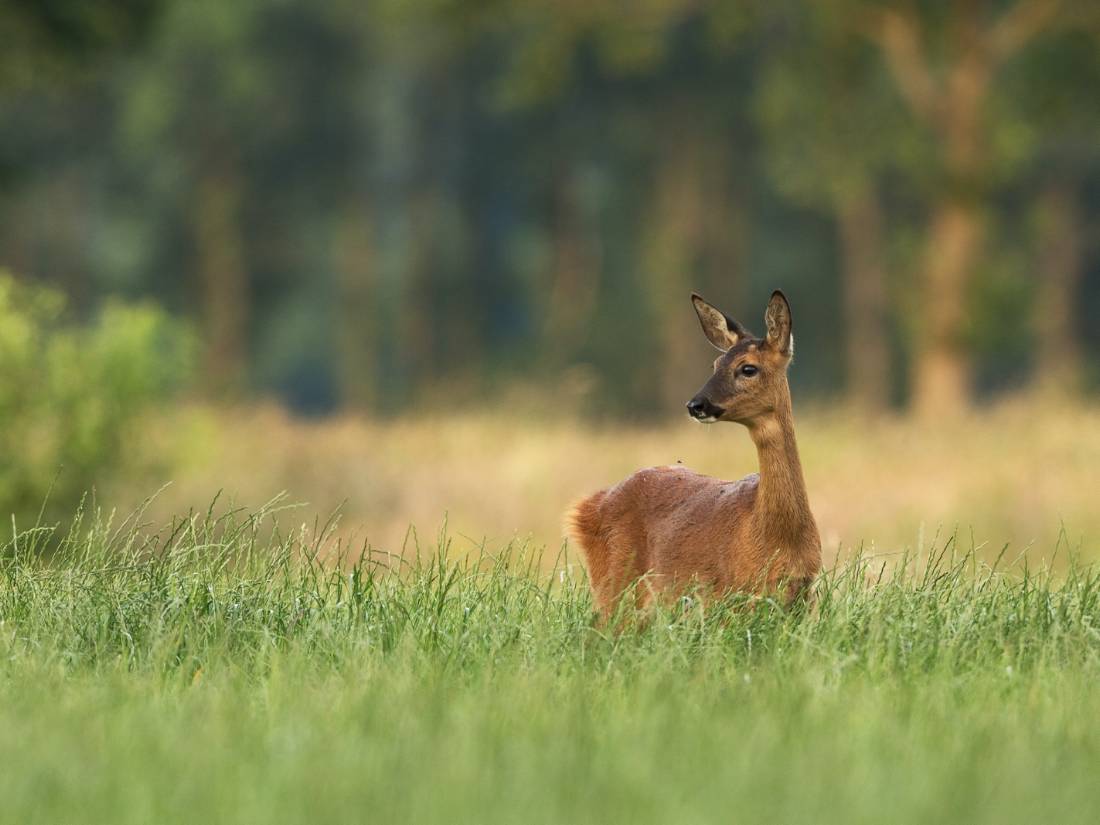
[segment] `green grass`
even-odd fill
[[[77,526],[67,538],[30,530],[0,549],[0,820],[13,823],[376,822],[838,822],[1095,822],[1100,805],[1100,575],[1072,564],[1067,574],[991,569],[948,544],[933,557],[881,575],[874,563],[850,563],[819,582],[817,607],[809,614],[734,604],[654,615],[645,626],[612,637],[593,629],[585,584],[579,576],[544,576],[537,560],[447,560],[445,546],[411,563],[334,557],[323,530],[281,535],[263,515],[188,518],[161,532],[103,525]]]

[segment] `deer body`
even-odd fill
[[[724,354],[715,362],[715,374],[687,407],[699,422],[736,421],[745,425],[758,450],[760,472],[734,482],[703,476],[678,465],[640,470],[617,485],[582,500],[569,512],[568,529],[585,557],[596,606],[605,617],[613,611],[621,594],[637,581],[636,604],[641,608],[657,597],[673,597],[696,586],[718,597],[732,591],[774,595],[789,603],[805,593],[820,569],[820,539],[809,505],[795,438],[786,368],[793,352],[789,306],[780,292],[769,303],[767,339],[755,339],[746,330],[697,296],[692,296],[706,335]]]

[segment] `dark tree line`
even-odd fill
[[[0,14],[9,44],[0,63],[0,267],[62,285],[85,313],[107,294],[150,297],[195,320],[204,338],[203,381],[211,394],[277,393],[303,409],[399,410],[411,403],[477,402],[516,384],[545,394],[546,401],[642,413],[672,409],[682,401],[684,378],[707,363],[686,295],[694,288],[756,326],[765,295],[781,284],[795,303],[802,389],[874,409],[901,404],[932,415],[958,410],[984,394],[1028,385],[1073,395],[1096,387],[1100,304],[1100,96],[1100,15],[1086,4],[1041,0],[924,2],[610,3],[413,1],[381,2],[52,1],[8,4]]]

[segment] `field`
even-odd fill
[[[751,446],[737,427],[585,428],[469,416],[443,421],[309,424],[255,409],[220,416],[186,409],[135,434],[135,446],[178,481],[128,519],[91,503],[70,530],[18,525],[0,549],[0,821],[16,823],[371,822],[960,822],[1094,822],[1100,807],[1100,573],[1094,566],[1098,520],[1091,477],[1100,455],[1095,411],[1062,411],[1053,425],[1035,429],[1026,407],[1004,407],[959,426],[966,437],[936,438],[934,429],[899,420],[866,427],[841,415],[808,414],[799,429],[814,507],[831,551],[811,612],[733,601],[704,610],[692,600],[614,635],[594,627],[583,570],[558,537],[558,518],[568,500],[637,466],[679,459],[706,471],[734,475],[752,470]],[[97,500],[128,501],[163,481],[153,461],[98,491]],[[268,507],[250,506],[284,489],[290,494]]]
[[[1100,807],[1100,693],[1100,576],[1072,563],[1061,576],[1023,567],[1001,570],[949,542],[926,559],[895,564],[888,574],[877,561],[851,561],[822,579],[810,614],[732,603],[703,612],[694,602],[613,637],[593,628],[583,579],[524,552],[451,561],[446,537],[406,559],[350,557],[325,533],[280,535],[263,513],[196,516],[159,531],[88,523],[64,541],[31,530],[3,548],[0,576],[0,785],[4,822],[732,822],[1093,822]]]
[[[390,552],[399,552],[411,526],[433,537],[446,516],[457,552],[499,549],[516,539],[556,551],[561,542],[561,516],[568,503],[643,467],[680,461],[699,472],[734,479],[756,470],[756,452],[743,429],[735,425],[699,426],[683,417],[660,425],[634,425],[612,420],[596,425],[550,416],[531,401],[504,399],[495,412],[462,412],[444,416],[429,408],[398,420],[370,421],[351,416],[318,422],[296,420],[277,408],[246,408],[219,414],[187,407],[168,418],[157,415],[132,435],[133,452],[162,469],[124,472],[121,482],[100,485],[106,501],[127,510],[170,481],[149,510],[159,522],[190,509],[204,509],[215,494],[255,509],[284,491],[298,507],[286,520],[309,523],[338,513],[343,534]],[[1096,468],[1100,466],[1100,408],[1042,405],[1020,398],[948,423],[881,417],[868,419],[843,409],[802,409],[796,401],[797,432],[812,506],[820,528],[827,560],[846,557],[861,547],[876,554],[925,553],[936,537],[958,530],[990,560],[1008,543],[1011,557],[1023,553],[1036,562],[1049,557],[1062,534],[1071,549],[1090,560],[1100,560],[1100,507],[1096,507]]]

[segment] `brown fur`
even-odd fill
[[[655,595],[673,597],[692,586],[718,596],[732,592],[771,593],[788,602],[805,595],[820,569],[820,539],[809,505],[794,434],[789,387],[785,376],[793,348],[789,306],[780,292],[769,302],[767,339],[753,339],[745,329],[694,295],[696,308],[708,338],[725,353],[715,362],[715,373],[698,395],[721,412],[718,421],[735,421],[747,427],[758,451],[760,472],[734,482],[703,476],[678,465],[640,470],[614,487],[598,492],[576,504],[568,513],[567,530],[585,557],[596,607],[605,618],[614,611],[620,596],[637,580],[646,585],[637,588],[637,606],[644,607]],[[746,363],[757,368],[757,373],[745,376],[741,371]]]

